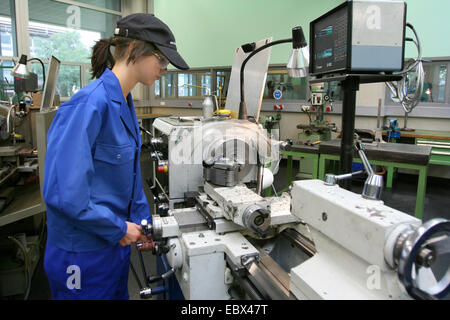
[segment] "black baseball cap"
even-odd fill
[[[115,36],[125,37],[145,41],[154,44],[157,48],[170,62],[174,66],[179,69],[184,70],[190,69],[187,64],[177,51],[175,38],[168,26],[152,14],[138,13],[126,16],[117,22],[117,26],[114,33]]]

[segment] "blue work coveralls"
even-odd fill
[[[82,89],[58,109],[47,136],[47,148],[43,189],[43,195],[47,208],[47,224],[48,234],[44,265],[54,299],[128,299],[127,285],[129,265],[130,247],[121,247],[118,242],[125,236],[127,228],[125,221],[133,222],[139,225],[142,219],[150,219],[150,212],[147,200],[143,190],[139,158],[141,145],[139,129],[131,94],[124,98],[119,81],[113,72],[107,68],[99,79],[94,81]]]

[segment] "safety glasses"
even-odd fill
[[[157,57],[157,58],[159,62],[159,65],[161,69],[165,69],[167,68],[169,64],[169,60],[161,55],[155,52],[152,53]]]

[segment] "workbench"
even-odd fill
[[[400,141],[404,140],[404,138],[414,139],[414,144],[419,145],[428,145],[432,147],[431,156],[429,164],[436,165],[441,165],[450,166],[450,131],[423,130],[416,130],[414,131],[401,131]],[[382,135],[386,136],[388,132],[383,131]]]
[[[0,213],[0,227],[9,224],[32,216],[46,211],[46,208],[41,196],[40,192],[39,183],[34,184],[18,187],[17,187],[14,200]]]
[[[287,190],[288,186],[290,186],[292,182],[292,178],[293,160],[294,157],[299,158],[309,158],[313,160],[312,179],[318,179],[319,175],[318,176],[319,152],[319,145],[314,145],[310,146],[301,144],[294,144],[286,149],[282,151],[280,155],[288,157],[287,168],[287,187],[283,191]]]

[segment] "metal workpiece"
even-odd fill
[[[259,140],[264,134],[258,126],[239,127],[240,123],[234,124],[239,126],[234,128],[232,123],[229,120],[223,123],[220,122],[221,126],[219,131],[215,132],[210,128],[206,128],[204,134],[219,134],[219,136],[209,143],[203,146],[204,157],[203,157],[204,177],[205,180],[219,186],[233,186],[242,183],[247,183],[256,180],[256,161],[255,156],[258,152],[258,148],[257,144],[260,144]],[[245,139],[238,135],[241,134]],[[225,125],[228,121],[229,125]],[[207,124],[212,125],[212,122]]]
[[[162,226],[162,218],[158,215],[153,215],[152,218],[152,236],[154,240],[158,240],[161,239],[163,233]]]
[[[266,232],[270,226],[270,210],[265,207],[255,204],[254,204],[247,207],[244,212],[242,216],[242,221],[244,225],[249,229],[257,233],[261,237],[266,237]]]
[[[261,164],[258,165],[257,176],[257,183],[255,193],[257,194],[261,194],[263,186],[263,180],[264,166]],[[259,158],[258,161],[259,163]],[[258,155],[257,157],[259,157]]]
[[[227,158],[221,158],[216,161],[212,165],[203,167],[203,176],[205,180],[219,186],[224,186],[231,187],[237,185],[239,181],[240,164],[239,164],[234,161]]]

